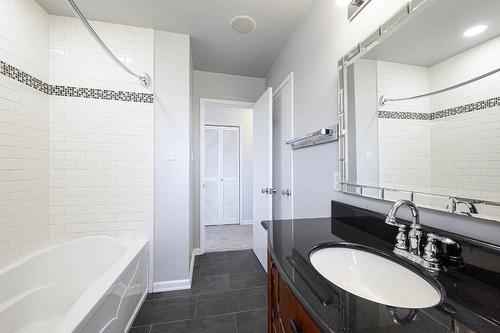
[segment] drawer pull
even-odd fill
[[[290,320],[290,326],[293,332],[294,333],[299,333],[301,332],[300,328],[296,323],[294,320]]]

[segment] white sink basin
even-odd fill
[[[343,289],[362,298],[389,306],[413,309],[432,307],[442,301],[442,295],[438,288],[416,273],[409,269],[391,260],[370,252],[362,247],[343,245],[315,249],[310,255],[310,262],[320,274],[334,284]]]

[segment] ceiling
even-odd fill
[[[308,10],[314,0],[147,0],[76,0],[77,4],[88,19],[143,27],[191,35],[194,68],[198,70],[258,77],[264,77],[293,30]],[[243,14],[253,17],[257,23],[257,31],[244,35],[239,35],[229,29],[229,22],[232,17]],[[49,14],[74,16],[66,0],[36,0]]]
[[[421,12],[368,53],[364,58],[429,67],[495,37],[500,35],[500,0],[434,0]],[[488,28],[483,34],[470,38],[465,38],[461,35],[468,28],[478,24],[488,24]]]

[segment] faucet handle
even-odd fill
[[[427,240],[430,241],[434,242],[436,240],[448,245],[456,245],[457,243],[453,240],[447,237],[442,236],[437,234],[432,233],[428,233],[427,236]]]
[[[406,225],[404,224],[397,223],[395,218],[393,217],[387,216],[386,220],[385,218],[385,223],[394,226],[398,227],[398,233],[396,237],[396,243],[395,248],[401,250],[406,251],[407,249],[407,238],[405,232]]]
[[[442,236],[432,233],[427,233],[427,243],[424,249],[424,257],[423,255],[424,262],[424,266],[430,269],[435,270],[440,270],[441,265],[437,256],[438,252],[438,248],[436,244],[435,245],[436,241],[449,245],[458,245],[455,241],[447,237]]]

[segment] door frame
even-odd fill
[[[279,95],[286,85],[290,84],[291,92],[291,98],[292,100],[290,113],[291,121],[291,139],[294,137],[294,80],[294,72],[290,72],[281,83],[273,92],[272,96],[273,104],[274,108],[274,100],[277,95]],[[291,199],[292,201],[291,205],[292,207],[291,217],[294,218],[294,193],[295,195],[294,188],[294,151],[295,150],[291,149],[291,181],[290,188],[292,195]]]
[[[200,247],[201,253],[205,252],[206,245],[205,240],[205,218],[204,214],[205,210],[205,194],[203,184],[205,176],[205,171],[204,167],[205,161],[205,119],[206,109],[208,105],[214,105],[224,107],[233,107],[253,110],[255,103],[242,101],[204,98],[200,98],[200,120],[199,124],[200,134],[200,139],[199,188],[199,222]],[[240,136],[240,191],[239,195],[240,199],[240,223],[242,220],[242,193],[241,188],[243,183],[241,177],[242,160],[241,156],[242,152],[241,145],[241,138]]]

